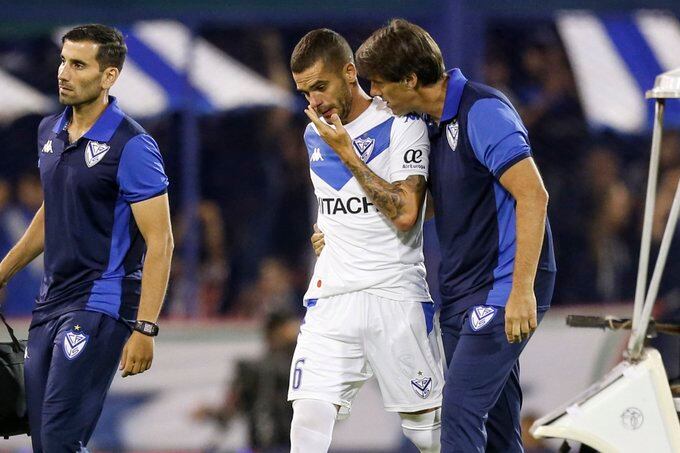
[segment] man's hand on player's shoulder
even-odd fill
[[[154,338],[143,334],[134,330],[123,349],[119,370],[122,370],[122,377],[142,373],[150,368],[153,360]]]

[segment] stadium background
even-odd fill
[[[171,181],[170,190],[177,248],[153,369],[142,376],[115,380],[92,445],[96,451],[196,451],[213,448],[219,451],[248,451],[248,414],[272,410],[257,394],[275,384],[236,379],[241,361],[277,353],[267,349],[262,329],[271,312],[302,314],[300,300],[313,259],[308,242],[315,209],[302,137],[304,99],[294,93],[287,65],[292,47],[307,30],[327,26],[345,35],[354,48],[391,17],[405,17],[427,28],[442,47],[447,67],[459,66],[468,77],[493,85],[511,98],[529,129],[532,145],[551,197],[549,212],[554,230],[559,271],[554,306],[522,358],[526,418],[541,415],[571,397],[607,371],[618,359],[626,336],[565,328],[565,313],[631,314],[651,129],[652,104],[642,97],[659,72],[680,66],[680,5],[671,1],[564,1],[522,2],[485,0],[448,2],[429,1],[315,2],[314,1],[132,1],[0,3],[0,256],[4,254],[24,230],[42,200],[36,166],[36,129],[41,116],[56,110],[56,72],[62,28],[91,21],[119,26],[128,36],[129,57],[121,79],[112,92],[159,142]],[[382,412],[376,385],[364,388],[349,420],[337,425],[333,451],[411,451],[403,443],[397,416]],[[680,107],[670,102],[662,156],[653,240],[658,244],[680,172]],[[21,273],[0,296],[6,313],[24,334],[42,270],[37,262]],[[680,240],[675,237],[662,287],[657,318],[680,321]],[[256,400],[222,426],[200,418],[202,406],[218,406],[236,386]],[[680,345],[672,338],[660,338],[657,345],[666,353],[669,378],[680,378]],[[23,450],[29,445],[26,436],[0,441],[0,450]],[[437,265],[431,225],[428,229],[428,266]],[[527,451],[552,451],[549,443]]]

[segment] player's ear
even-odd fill
[[[114,84],[119,76],[120,72],[117,67],[109,67],[104,70],[102,78],[102,89],[110,89]]]
[[[410,89],[414,89],[417,88],[418,84],[418,76],[414,73],[410,73],[402,82],[406,87]]]
[[[347,63],[345,66],[343,73],[345,78],[348,83],[357,83],[357,73],[356,66],[352,63]]]

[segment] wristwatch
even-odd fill
[[[158,335],[159,331],[158,325],[149,321],[137,320],[134,325],[133,329],[145,335],[154,337]]]

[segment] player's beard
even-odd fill
[[[63,105],[77,107],[95,102],[100,97],[102,90],[99,84],[99,78],[93,78],[95,79],[82,84],[78,88],[74,89],[72,96],[65,96],[59,95],[59,102]]]
[[[338,115],[342,123],[344,124],[349,116],[351,111],[352,99],[352,95],[351,90],[349,85],[343,85],[343,90],[338,97],[337,103],[338,105]]]

